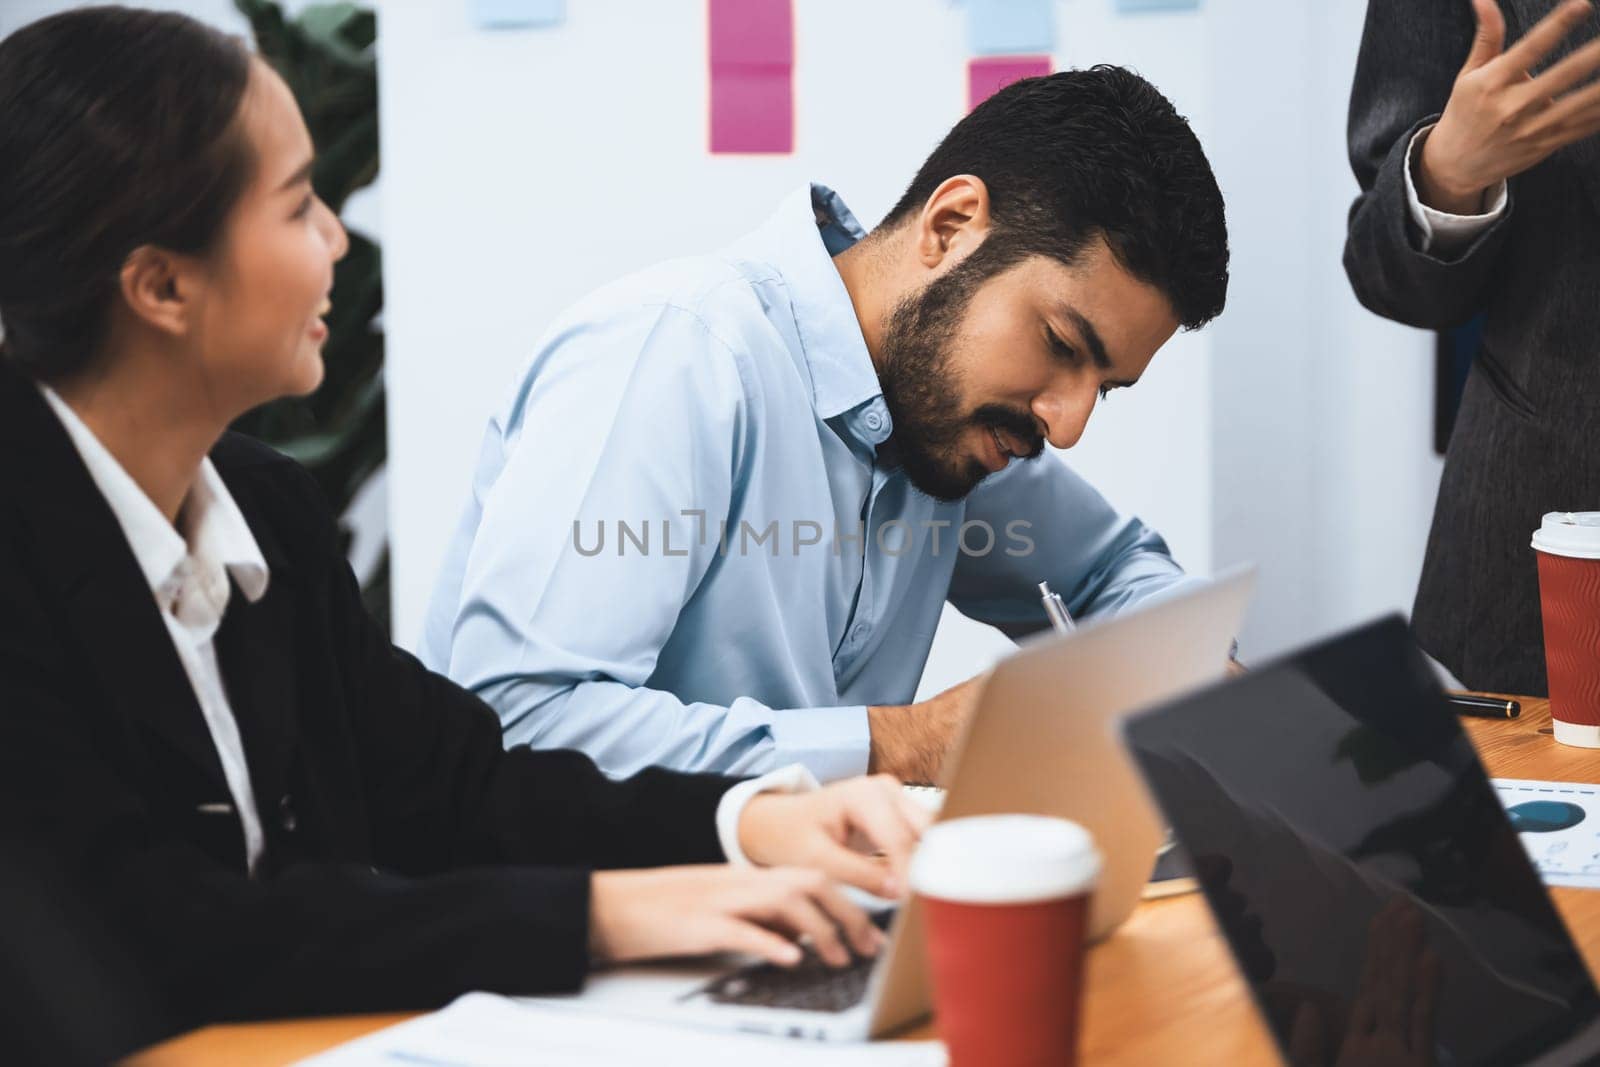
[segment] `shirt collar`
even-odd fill
[[[202,460],[199,475],[185,500],[179,518],[182,535],[171,524],[81,418],[50,387],[41,385],[40,391],[64,427],[93,480],[118,521],[149,587],[157,597],[187,557],[223,566],[252,603],[264,596],[270,578],[267,564],[249,526],[208,456]]]
[[[798,335],[810,373],[815,411],[822,419],[829,419],[882,395],[881,388],[851,298],[831,258],[867,235],[838,194],[824,185],[811,183],[789,196],[757,235],[765,259],[779,269],[791,296]]]

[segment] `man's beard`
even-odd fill
[[[1034,419],[1001,405],[984,405],[969,415],[961,412],[959,383],[952,367],[952,340],[974,293],[986,276],[970,258],[928,284],[921,292],[903,298],[891,312],[884,329],[880,382],[894,428],[891,442],[895,456],[913,487],[937,500],[950,503],[965,498],[989,473],[981,461],[962,448],[963,437],[975,426],[1003,429],[1020,441],[1038,442],[1029,453],[1030,458],[1043,450]]]

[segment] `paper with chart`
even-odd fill
[[[1493,778],[1492,783],[1546,885],[1600,889],[1600,786],[1577,783]]]

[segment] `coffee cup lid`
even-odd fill
[[[1546,553],[1575,558],[1600,559],[1600,512],[1553,512],[1544,514],[1541,527],[1532,534],[1532,547]]]
[[[969,817],[936,824],[925,832],[910,867],[910,885],[918,894],[943,900],[985,904],[1008,904],[1041,901],[1076,895],[1093,887],[1101,869],[1101,858],[1088,831],[1074,822],[1050,817],[1018,814]]]

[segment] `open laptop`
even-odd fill
[[[974,714],[948,762],[942,818],[1013,812],[1059,815],[1083,823],[1093,835],[1105,861],[1092,915],[1093,936],[1104,936],[1136,905],[1163,836],[1163,825],[1117,738],[1117,717],[1220,677],[1253,587],[1253,571],[1238,571],[1066,634],[1036,636],[996,667],[980,694]],[[881,901],[878,916],[890,939],[880,957],[836,970],[811,957],[792,971],[735,957],[619,969],[592,975],[583,993],[571,997],[538,999],[588,1010],[695,1025],[834,1041],[857,1041],[884,1034],[925,1016],[931,1008],[920,923],[915,903],[896,909]]]
[[[1287,1062],[1313,1065],[1369,1062],[1452,1065],[1596,1062],[1600,1055],[1600,995],[1467,739],[1401,619],[1390,618],[1313,647],[1270,667],[1128,718],[1125,739],[1192,863],[1211,910]]]

